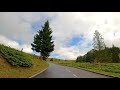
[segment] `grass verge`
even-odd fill
[[[74,61],[69,61],[57,60],[53,60],[55,61],[51,61],[51,62],[62,65],[67,66],[78,68],[84,69],[90,71],[102,74],[114,77],[120,77],[120,63],[77,63]]]
[[[47,62],[40,60],[38,57],[31,55],[30,54],[33,64],[31,67],[26,67],[14,66],[10,64],[0,55],[0,78],[26,78],[30,77],[35,74],[39,72],[48,67],[48,63],[45,63]]]

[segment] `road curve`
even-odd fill
[[[83,70],[71,67],[63,66],[51,63],[49,63],[49,68],[45,71],[43,73],[39,74],[32,78],[110,78],[110,77],[98,74]]]

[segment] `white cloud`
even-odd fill
[[[13,40],[22,40],[24,42],[29,42],[31,38],[32,34],[31,31],[31,27],[30,23],[23,21],[22,21],[21,17],[20,19],[18,15],[17,14],[19,13],[9,12],[4,12],[6,13],[0,12],[0,35],[3,35],[7,37],[7,38],[11,38]]]
[[[23,48],[23,52],[32,53],[31,46],[26,44],[20,45],[18,45],[20,44],[15,41],[13,41],[5,37],[0,35],[0,44],[5,44],[3,45],[10,46],[12,48],[14,48],[20,50]]]
[[[31,48],[32,48],[31,45],[29,45],[25,44],[20,46],[23,48],[23,52],[32,53],[33,52]]]
[[[96,31],[94,30],[98,30],[102,35],[105,40],[105,44],[109,47],[111,47],[113,43],[116,46],[120,46],[119,41],[120,43],[120,40],[117,38],[120,38],[120,29],[119,31],[120,24],[119,26],[120,19],[119,17],[120,13],[112,13],[110,12],[106,13],[101,12],[97,13],[93,12],[89,13],[88,12],[84,13],[73,13],[69,12],[67,13],[63,12],[65,13],[58,13],[58,16],[56,16],[57,18],[51,22],[51,25],[54,31],[53,33],[54,37],[56,37],[55,41],[56,43],[56,47],[55,49],[58,54],[60,54],[61,57],[71,59],[76,59],[74,58],[78,55],[82,55],[84,54],[92,48],[93,47],[87,48],[86,49],[87,44],[91,42],[92,42],[94,32]],[[63,47],[71,38],[72,37],[80,35],[81,34],[83,34],[84,39],[84,43],[83,43],[79,45],[74,46],[77,49],[73,49],[73,46],[72,47],[68,47],[64,48]],[[77,51],[77,55],[75,52],[73,51]],[[112,34],[115,33],[115,36]],[[78,51],[79,50],[81,51]]]
[[[18,48],[24,47],[26,52],[32,52],[30,48],[31,48],[30,44],[33,39],[34,32],[33,31],[31,27],[32,23],[39,21],[43,22],[41,23],[43,24],[45,20],[49,17],[50,19],[50,25],[53,31],[53,35],[55,44],[55,48],[54,53],[56,53],[60,55],[59,59],[60,58],[71,59],[77,59],[75,58],[79,55],[83,55],[84,54],[92,48],[93,47],[88,47],[87,49],[87,45],[92,42],[94,31],[97,30],[101,33],[105,41],[105,44],[109,47],[111,47],[113,43],[116,46],[120,46],[119,42],[120,42],[119,37],[120,39],[120,29],[119,31],[120,25],[120,12],[0,12],[0,35],[5,37],[0,37],[0,42],[8,44],[11,46],[15,46],[13,47]],[[74,46],[68,47],[66,47],[66,46],[73,36],[80,36],[82,33],[84,40],[85,41],[81,44],[78,44]],[[17,42],[20,40],[22,40],[22,45],[21,45]],[[8,40],[3,40],[6,38]]]

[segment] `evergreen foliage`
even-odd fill
[[[31,43],[32,49],[33,50],[37,52],[40,52],[41,56],[41,59],[44,60],[45,60],[49,57],[50,53],[54,50],[54,42],[52,40],[52,34],[51,36],[52,32],[52,31],[50,27],[49,28],[49,23],[47,20],[42,28],[42,30],[39,30],[37,34],[34,36],[34,40],[32,44]]]

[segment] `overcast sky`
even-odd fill
[[[104,39],[106,46],[111,47],[113,43],[116,46],[120,47],[120,13],[118,12],[0,12],[0,43],[7,45],[20,50],[23,48],[23,51],[30,53],[36,53],[31,50],[31,44],[33,40],[33,38],[37,31],[41,29],[41,27],[47,19],[50,23],[50,26],[53,31],[52,36],[53,34],[53,38],[55,45],[55,50],[51,53],[51,57],[59,58],[64,59],[76,59],[76,57],[80,55],[84,55],[87,51],[91,50],[93,47],[92,45],[93,41],[92,41],[95,30],[98,30],[102,35]]]

